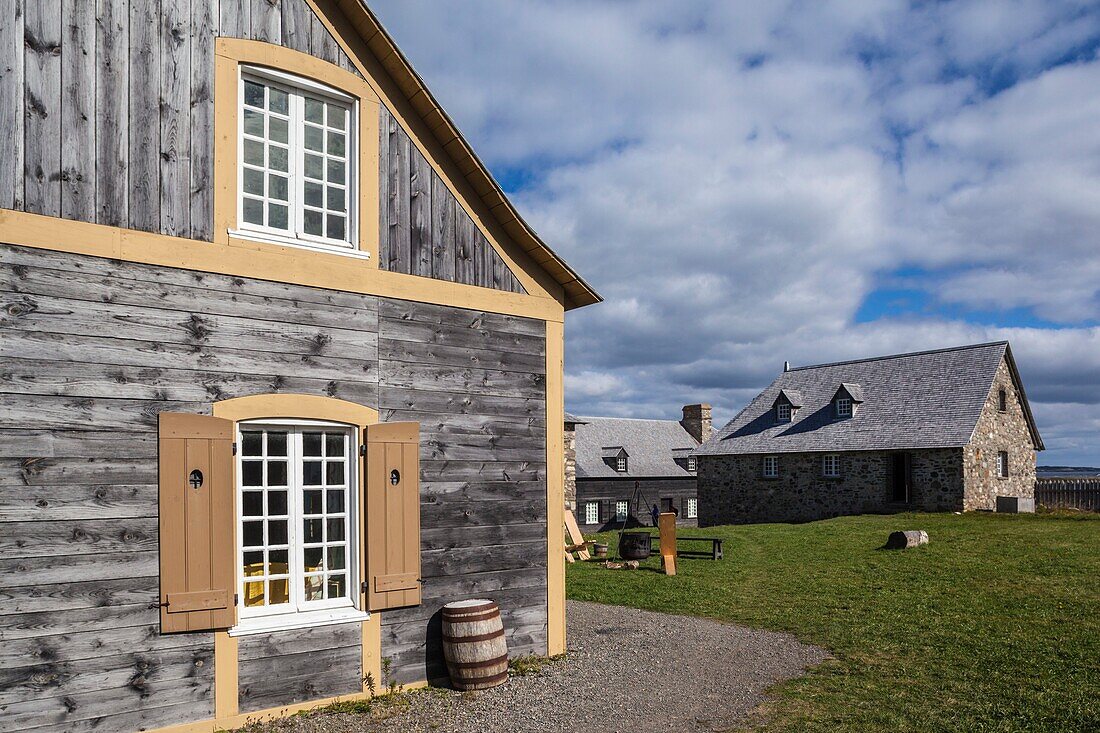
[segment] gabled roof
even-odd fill
[[[541,239],[519,213],[452,120],[435,98],[364,0],[333,0],[348,18],[370,51],[409,100],[442,149],[454,162],[495,219],[516,243],[564,289],[566,310],[600,302],[603,298]]]
[[[970,440],[993,384],[1001,359],[1005,359],[1016,385],[1036,449],[1043,447],[1007,341],[985,344],[797,368],[783,373],[739,414],[696,452],[701,455],[936,448],[965,446]],[[792,423],[777,423],[771,409],[781,390],[800,390],[806,404]],[[854,418],[837,420],[831,402],[842,387],[851,394],[854,387],[863,403]]]
[[[789,403],[793,408],[801,408],[803,405],[803,397],[801,391],[794,389],[780,389],[775,401],[773,402],[773,406],[782,399]]]
[[[601,457],[605,459],[613,459],[621,457],[629,457],[629,453],[621,446],[605,446],[601,448]]]
[[[862,388],[859,384],[849,383],[842,383],[838,390],[838,395],[841,390],[847,393],[848,395],[854,403],[863,403],[865,400]]]
[[[689,451],[699,445],[678,421],[595,417],[583,417],[576,427],[576,478],[608,478],[695,477],[674,460],[678,457],[686,459]],[[605,452],[609,447],[620,448],[630,455],[627,472],[619,472],[605,461]]]
[[[564,416],[564,423],[576,425],[577,424],[583,424],[585,421],[572,415],[571,413],[565,411]]]

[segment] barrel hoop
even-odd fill
[[[500,674],[489,677],[481,678],[466,679],[452,680],[458,685],[495,685],[503,682],[507,680],[509,675],[507,671]]]
[[[474,615],[464,616],[447,616],[446,620],[452,623],[471,623],[489,620],[500,617],[499,609],[494,609],[487,612]]]
[[[504,637],[505,633],[503,629],[484,634],[467,636],[451,636],[444,634],[442,638],[444,642],[451,643],[467,643],[484,641]]]
[[[506,654],[490,660],[477,662],[448,662],[448,666],[458,669],[469,670],[478,669],[495,666],[508,661],[508,655]]]
[[[460,617],[466,614],[473,613],[479,614],[494,611],[499,611],[498,605],[491,601],[484,604],[456,609],[451,609],[444,607],[441,614],[446,617]]]

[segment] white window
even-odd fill
[[[616,463],[616,468],[618,472],[627,472],[627,457],[618,457]]]
[[[823,457],[823,475],[827,477],[838,477],[841,475],[840,456],[836,454],[828,454]]]
[[[836,415],[839,417],[848,417],[852,416],[852,402],[850,397],[838,397],[836,400]]]
[[[354,456],[357,449],[351,428],[319,423],[304,425],[241,423],[238,443],[239,591],[241,626],[264,627],[317,622],[354,615],[357,596],[355,561],[357,557]]]
[[[242,73],[240,90],[238,227],[241,233],[279,242],[340,251],[354,250],[357,241],[355,222],[356,141],[352,133],[356,128],[354,101],[321,85],[278,73],[247,70]]]
[[[998,476],[1002,478],[1007,478],[1009,474],[1008,452],[1004,451],[999,451],[997,458],[997,466]]]
[[[763,459],[763,476],[767,478],[773,478],[778,477],[779,471],[778,456],[765,456]]]
[[[690,456],[687,460],[687,470],[694,472],[697,470],[697,460],[695,456]]]
[[[692,519],[693,518],[697,518],[698,514],[697,502],[697,498],[686,498],[686,518]]]
[[[622,521],[628,518],[629,507],[629,501],[616,501],[616,521]]]
[[[585,505],[585,525],[594,525],[599,523],[599,502],[587,502]]]
[[[787,403],[779,403],[776,408],[778,421],[790,421],[792,416],[791,405]]]

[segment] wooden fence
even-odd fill
[[[1035,497],[1036,504],[1049,508],[1064,508],[1088,511],[1100,511],[1100,477],[1064,478],[1041,477],[1036,480]]]

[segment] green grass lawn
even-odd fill
[[[848,517],[800,525],[769,524],[681,530],[679,534],[725,537],[724,561],[681,559],[675,578],[652,571],[660,565],[652,557],[639,571],[607,570],[595,562],[569,565],[567,579],[569,598],[719,619],[755,627],[790,632],[803,641],[823,646],[837,658],[775,689],[775,699],[766,709],[768,731],[967,731],[1100,731],[1100,520],[1098,516],[912,514]],[[888,534],[895,529],[927,529],[931,540],[928,546],[902,551],[880,550]],[[601,536],[615,554],[615,534]]]

